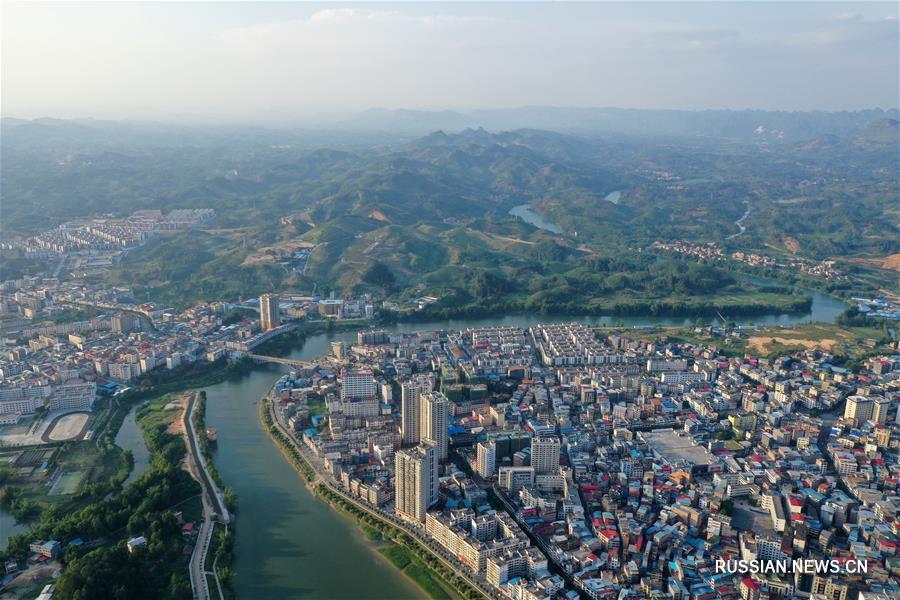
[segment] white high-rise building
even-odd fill
[[[273,294],[264,294],[259,297],[260,307],[260,323],[263,330],[269,330],[278,327],[281,323],[278,296]]]
[[[439,392],[430,392],[420,396],[419,410],[420,414],[420,434],[423,442],[431,442],[435,445],[439,463],[447,460],[448,452],[448,433],[450,402],[445,395]]]
[[[395,456],[395,512],[402,517],[424,522],[428,508],[438,501],[438,463],[435,446],[429,443],[423,443],[413,448],[398,451]]]
[[[891,405],[891,401],[889,398],[877,397],[874,401],[872,416],[869,418],[873,423],[880,424],[886,424]]]
[[[553,437],[542,438],[538,437],[533,437],[531,444],[531,465],[534,469],[535,474],[557,474],[559,471],[560,453],[560,439]]]
[[[377,397],[374,376],[371,369],[362,369],[348,370],[344,369],[341,374],[341,389],[340,410],[346,417],[374,417],[380,414],[381,408]]]
[[[858,395],[852,395],[847,398],[844,417],[850,419],[854,419],[859,423],[867,421],[872,417],[874,405],[873,401],[869,397]]]
[[[371,369],[355,369],[351,370],[343,369],[341,375],[341,398],[344,399],[352,398],[357,399],[363,399],[374,398],[376,394],[374,375]]]
[[[483,478],[490,478],[495,474],[496,466],[496,445],[494,441],[481,442],[477,446],[477,457],[476,472]]]
[[[420,427],[420,400],[423,395],[432,391],[433,383],[433,377],[429,374],[417,374],[401,385],[401,430],[402,444],[408,446],[418,444],[422,439]]]

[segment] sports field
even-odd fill
[[[58,418],[52,425],[49,431],[46,435],[48,441],[64,441],[79,438],[83,432],[90,418],[90,413],[71,413]]]

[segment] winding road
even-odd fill
[[[206,570],[205,562],[217,520],[227,525],[231,519],[220,492],[209,474],[204,456],[200,449],[195,428],[194,417],[196,411],[198,392],[190,395],[188,406],[184,413],[183,421],[188,449],[187,461],[188,471],[201,484],[202,492],[203,518],[196,544],[191,555],[189,570],[194,599],[211,600],[207,574],[212,575],[215,580],[220,600],[224,600],[217,574]]]

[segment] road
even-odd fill
[[[285,365],[290,367],[303,369],[308,368],[313,368],[319,364],[318,362],[304,361],[297,360],[281,357],[257,354],[250,352],[246,354],[246,356],[258,362],[264,362],[275,363]]]
[[[221,584],[215,571],[208,572],[205,563],[215,526],[215,519],[227,524],[231,518],[218,489],[209,474],[205,458],[200,450],[194,420],[197,404],[198,393],[191,393],[188,404],[184,413],[183,422],[188,450],[187,459],[188,472],[201,484],[202,491],[203,521],[200,527],[198,537],[191,556],[189,569],[193,598],[201,600],[211,600],[207,577],[207,573],[211,574],[215,579],[220,600],[222,600]]]
[[[53,272],[52,278],[57,278],[64,265],[66,261],[67,256],[64,252],[60,257],[60,259]]]
[[[483,578],[473,573],[467,565],[451,554],[428,535],[423,525],[417,526],[390,513],[368,504],[349,494],[333,479],[324,470],[324,463],[312,454],[304,444],[281,421],[273,403],[268,398],[264,398],[274,423],[281,433],[289,439],[317,474],[312,484],[323,483],[332,491],[359,509],[389,525],[402,530],[412,536],[434,556],[453,572],[463,577],[473,587],[490,599],[498,599],[503,598]]]

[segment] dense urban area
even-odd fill
[[[3,507],[24,519],[42,514],[31,536],[15,535],[5,551],[6,585],[60,573],[42,596],[80,597],[104,579],[103,568],[131,567],[109,577],[128,591],[143,559],[165,565],[172,578],[151,584],[172,596],[217,597],[229,594],[226,571],[210,566],[210,546],[227,544],[232,501],[207,456],[217,437],[194,414],[204,395],[184,395],[158,409],[179,410],[183,441],[172,433],[172,418],[148,433],[159,454],[187,460],[186,471],[162,462],[122,492],[95,466],[81,469],[69,454],[79,443],[102,448],[119,402],[170,382],[273,362],[290,370],[276,382],[261,407],[263,424],[320,498],[358,518],[369,533],[426,565],[439,597],[542,598],[791,598],[885,600],[899,594],[897,452],[900,447],[900,352],[886,323],[853,309],[850,327],[825,329],[842,340],[840,357],[835,339],[790,339],[792,333],[815,334],[815,326],[754,327],[720,323],[679,329],[597,329],[579,322],[391,333],[368,324],[375,315],[377,300],[265,295],[245,302],[203,304],[181,311],[135,301],[130,290],[29,277],[3,283],[3,324],[8,343],[2,354]],[[316,328],[359,327],[355,342],[334,341],[328,355],[311,362],[285,358],[282,346]],[[733,560],[835,559],[836,570],[797,569],[784,573],[731,573],[721,567]],[[65,517],[34,500],[34,491],[99,501]],[[91,319],[33,326],[32,318],[85,309],[98,312]],[[129,501],[163,512],[144,518],[96,513]],[[167,507],[199,496],[203,500],[192,515]],[[141,485],[164,498],[135,498]]]

